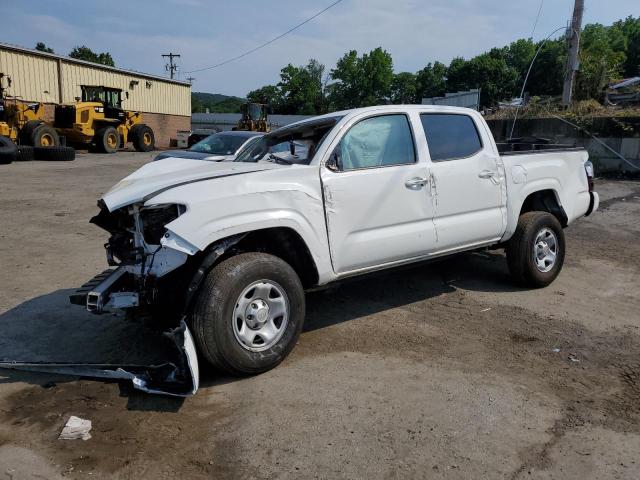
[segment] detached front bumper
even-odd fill
[[[99,314],[119,309],[125,309],[139,306],[140,302],[140,297],[139,293],[135,288],[135,279],[132,273],[130,273],[126,267],[117,267],[119,268],[107,270],[98,275],[86,283],[70,296],[70,303],[85,306],[88,311],[95,314]]]

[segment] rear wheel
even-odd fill
[[[120,142],[119,135],[115,127],[109,126],[108,127],[104,127],[98,130],[94,139],[94,142],[98,150],[104,153],[113,153],[117,152]]]
[[[292,267],[278,257],[261,253],[246,253],[235,256],[220,263],[208,275],[199,293],[191,319],[192,328],[201,353],[205,359],[215,367],[233,374],[257,374],[275,367],[285,358],[294,346],[301,332],[305,313],[305,301],[303,288],[298,276]]]
[[[38,147],[56,147],[60,145],[60,141],[59,136],[55,128],[45,124],[41,124],[34,129],[31,135],[31,145]]]
[[[139,124],[132,127],[131,136],[131,140],[135,149],[141,152],[145,152],[152,151],[155,147],[155,140],[153,130],[148,126],[144,124]]]
[[[510,272],[519,283],[532,287],[545,287],[552,283],[559,274],[563,267],[565,252],[565,242],[563,229],[556,217],[549,213],[536,211],[526,213],[520,216],[516,230],[509,242],[506,249],[507,259]]]

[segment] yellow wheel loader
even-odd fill
[[[65,135],[69,142],[79,144],[91,144],[96,150],[106,153],[114,153],[120,148],[131,142],[136,150],[145,152],[153,150],[155,146],[155,140],[153,130],[142,122],[142,113],[122,110],[122,90],[100,86],[82,86],[82,97],[77,103],[68,105],[57,105],[55,109],[55,118],[54,125],[60,134]]]
[[[241,106],[241,110],[242,116],[237,125],[233,130],[266,132],[265,133],[270,132],[271,127],[268,121],[267,105],[256,103],[246,103]]]
[[[59,135],[53,127],[46,124],[42,118],[44,109],[41,103],[28,103],[15,97],[6,96],[6,91],[11,85],[11,78],[0,72],[0,135],[10,138],[15,143],[22,145],[41,147],[50,147],[59,146],[60,142]]]

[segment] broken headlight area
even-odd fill
[[[98,204],[101,208],[100,212],[89,221],[109,232],[111,236],[105,246],[108,262],[110,266],[127,265],[133,265],[145,263],[146,259],[151,256],[161,241],[166,232],[166,225],[172,222],[186,211],[186,206],[178,204],[166,204],[147,206],[133,205],[121,208],[111,212],[103,205]]]
[[[117,267],[100,274],[88,282],[72,295],[70,299],[72,303],[85,305],[88,311],[96,314],[117,310],[128,309],[128,312],[143,311],[162,303],[162,299],[166,297],[167,285],[187,259],[187,254],[163,246],[161,241],[166,232],[166,226],[186,211],[186,206],[175,204],[166,204],[143,207],[139,203],[110,212],[105,205],[100,205],[100,211],[90,222],[109,232],[111,236],[105,246],[108,264]]]
[[[144,207],[140,210],[140,217],[142,225],[143,235],[144,240],[147,244],[154,245],[159,245],[163,236],[166,232],[165,226],[173,221],[186,211],[186,206],[179,204],[163,204]]]

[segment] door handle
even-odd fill
[[[416,189],[414,190],[420,189],[427,185],[428,181],[428,179],[419,177],[415,177],[405,182],[405,186],[410,189]]]
[[[486,179],[490,179],[494,177],[495,176],[495,172],[488,170],[483,170],[478,174],[479,178]]]

